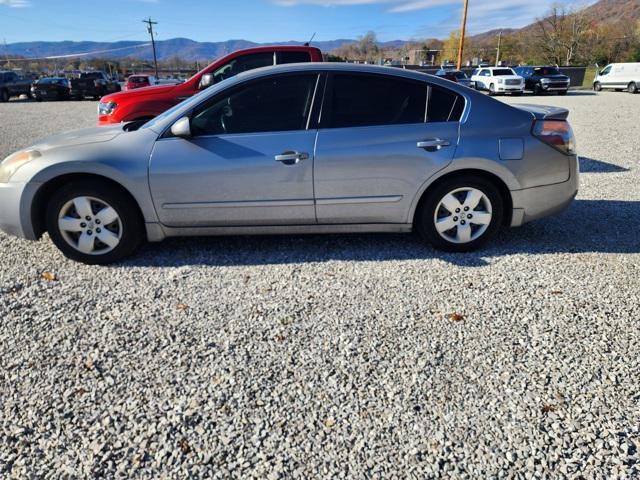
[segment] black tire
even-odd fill
[[[565,90],[563,91],[558,91],[558,95],[563,96],[567,95],[568,91],[569,90]]]
[[[145,239],[144,224],[136,205],[125,192],[99,180],[74,181],[63,186],[54,193],[47,204],[45,216],[47,230],[53,242],[67,258],[87,264],[95,264],[102,265],[112,263],[132,255]],[[106,253],[93,255],[81,252],[68,243],[63,236],[58,225],[59,214],[65,205],[71,200],[81,196],[87,196],[96,198],[112,207],[118,214],[122,228],[122,233],[119,243],[113,249]]]
[[[504,211],[504,203],[501,195],[496,185],[486,178],[465,174],[446,179],[427,191],[426,195],[416,215],[414,224],[417,231],[423,239],[431,244],[434,248],[449,252],[468,252],[478,249],[495,235],[501,227]],[[489,199],[492,209],[491,221],[485,231],[477,238],[467,243],[457,243],[449,241],[439,234],[436,228],[434,218],[436,214],[436,209],[443,198],[451,192],[461,188],[473,188],[479,190]]]
[[[512,92],[511,95],[514,96],[522,96],[523,92]]]
[[[541,95],[542,93],[542,89],[540,85],[539,84],[535,84],[533,91],[534,95]]]
[[[593,85],[593,90],[597,92],[603,91],[602,90],[602,84],[601,86],[600,82],[595,82]]]
[[[627,88],[627,91],[632,94],[634,94],[638,92],[638,88],[636,83],[634,82],[630,82]]]
[[[489,87],[489,96],[494,96],[498,93],[495,92],[495,86],[492,82]]]
[[[0,91],[0,102],[4,103],[9,101],[10,96],[9,95],[8,91],[5,89],[4,89]]]

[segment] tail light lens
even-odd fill
[[[545,143],[567,155],[572,155],[576,153],[576,143],[573,131],[569,123],[564,120],[541,120],[534,123],[533,131],[533,135]]]

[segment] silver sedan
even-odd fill
[[[170,236],[368,232],[417,232],[436,248],[460,253],[480,247],[503,226],[515,226],[559,211],[569,205],[578,190],[578,167],[573,134],[564,109],[527,106],[512,107],[451,82],[430,75],[386,67],[321,63],[272,67],[246,72],[204,91],[145,124],[140,122],[77,131],[54,136],[6,158],[0,166],[0,229],[34,241],[45,232],[66,256],[85,263],[106,264],[130,255],[144,241],[159,241]]]

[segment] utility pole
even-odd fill
[[[11,65],[10,63],[8,49],[6,39],[4,39],[5,54],[6,64],[7,64],[6,68],[9,70],[11,70]]]
[[[499,65],[501,49],[501,43],[502,31],[500,31],[498,35],[498,44],[497,48],[496,61],[495,66],[498,67]]]
[[[154,34],[153,29],[153,25],[157,25],[158,23],[149,18],[148,20],[144,20],[141,22],[148,24],[148,33],[149,33],[151,37],[153,53],[155,70],[155,74],[156,80],[158,77],[158,68],[156,52]]]
[[[468,6],[468,0],[464,0],[463,15],[462,23],[461,28],[461,33],[458,52],[457,69],[460,70],[462,66],[462,60],[463,56],[464,46],[466,31],[467,18]]]

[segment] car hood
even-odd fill
[[[536,120],[566,120],[569,114],[569,110],[565,108],[550,106],[539,105],[521,104],[513,104],[514,107],[532,114]]]
[[[96,127],[61,133],[44,139],[31,148],[43,152],[56,148],[83,145],[106,142],[110,141],[123,133],[123,126],[120,124],[106,127]]]
[[[116,103],[133,98],[151,95],[158,95],[168,93],[175,89],[177,85],[164,85],[162,86],[153,86],[137,88],[128,91],[118,92],[102,97],[101,103],[115,102]]]

